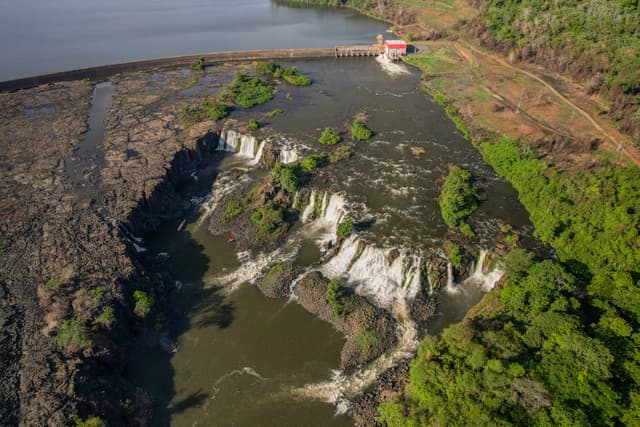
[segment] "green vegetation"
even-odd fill
[[[251,219],[257,227],[259,234],[265,236],[274,234],[281,229],[284,224],[284,214],[282,209],[273,203],[270,203],[260,208],[251,215]]]
[[[326,293],[326,298],[333,312],[338,316],[342,317],[348,315],[348,308],[345,302],[345,290],[339,281],[334,279],[329,282]]]
[[[353,220],[350,218],[348,218],[343,221],[339,223],[336,229],[336,236],[339,238],[344,239],[349,237],[353,232]]]
[[[354,120],[351,126],[351,134],[353,139],[362,141],[369,140],[372,136],[372,132],[366,127],[366,123],[358,120]]]
[[[231,108],[224,104],[217,102],[213,99],[209,99],[201,102],[198,106],[186,106],[183,111],[182,118],[187,125],[191,125],[202,121],[208,119],[216,121],[226,117],[230,114]]]
[[[554,246],[562,264],[548,260],[535,263],[532,255],[520,249],[512,250],[501,263],[507,277],[503,287],[486,295],[465,321],[447,328],[439,338],[429,337],[420,345],[419,353],[411,367],[408,399],[381,405],[380,413],[389,426],[412,425],[466,425],[471,418],[477,425],[564,425],[579,426],[602,425],[637,425],[640,418],[640,324],[640,298],[637,291],[640,261],[640,219],[637,203],[640,198],[640,177],[636,170],[611,166],[561,173],[539,160],[507,137],[495,142],[482,145],[484,158],[514,185],[535,226],[538,237]]]
[[[640,105],[640,3],[636,0],[564,0],[552,1],[530,0],[486,0],[482,9],[481,21],[501,49],[525,60],[534,60],[574,78],[583,79],[591,92],[599,92],[608,97],[612,103],[611,116],[620,122],[622,129],[640,137],[640,123],[632,117]]]
[[[90,347],[92,343],[89,329],[85,320],[77,316],[75,316],[70,319],[64,321],[60,327],[55,338],[55,341],[58,346],[68,351],[73,352],[77,351],[86,347]]]
[[[100,315],[95,319],[95,322],[104,326],[108,328],[112,325],[115,320],[115,314],[113,308],[110,306],[105,306]]]
[[[293,85],[298,86],[306,86],[311,84],[312,80],[308,77],[299,73],[298,69],[295,67],[289,67],[283,71],[282,76],[284,80]]]
[[[463,254],[460,246],[453,242],[446,239],[445,244],[445,250],[447,258],[452,265],[456,267],[460,266],[463,258]]]
[[[473,236],[474,234],[466,220],[478,208],[478,198],[477,193],[470,183],[471,179],[471,173],[456,166],[452,166],[443,186],[439,199],[439,203],[443,219],[448,226],[454,228],[458,228],[466,235]]]
[[[191,69],[194,71],[200,71],[204,70],[205,66],[205,58],[202,57],[198,59],[193,63],[192,62]]]
[[[65,282],[65,280],[60,278],[50,278],[45,285],[45,290],[49,292],[52,292],[58,290]]]
[[[296,67],[291,67],[284,69],[273,62],[269,61],[259,61],[256,65],[256,72],[265,75],[270,75],[277,78],[281,77],[290,84],[298,86],[304,86],[309,85],[313,82],[309,77],[302,75]]]
[[[153,306],[154,302],[154,298],[145,292],[141,290],[136,290],[133,295],[135,304],[134,313],[138,316],[143,318],[147,316],[150,312]]]
[[[106,421],[99,417],[92,417],[85,419],[87,420],[83,420],[77,415],[73,417],[74,427],[109,427]]]
[[[350,159],[353,154],[355,150],[355,144],[352,142],[349,142],[342,144],[336,148],[333,152],[330,157],[330,162],[333,163],[337,163],[337,162]]]
[[[284,110],[280,109],[275,109],[271,111],[266,113],[265,112],[265,116],[270,117],[274,117],[278,115],[280,115],[284,113]]]
[[[255,130],[259,129],[260,125],[258,121],[254,119],[250,119],[247,126],[249,130]]]
[[[326,153],[322,153],[320,154],[316,154],[310,155],[304,158],[300,163],[301,168],[303,172],[309,173],[327,164],[328,160],[328,157]]]
[[[318,140],[319,143],[326,145],[334,145],[340,142],[341,138],[336,130],[332,128],[325,128],[322,132]]]
[[[456,127],[463,135],[466,139],[471,140],[470,132],[463,120],[462,116],[459,112],[456,107],[452,105],[448,97],[436,90],[430,88],[426,86],[423,86],[423,91],[428,94],[433,98],[435,102],[444,107],[446,113],[449,119],[453,121]]]
[[[236,104],[246,108],[251,108],[257,105],[266,103],[273,98],[273,88],[266,82],[257,77],[250,76],[242,73],[236,73],[234,80],[225,87],[220,97],[223,101]]]
[[[228,223],[235,221],[238,217],[248,209],[248,205],[245,198],[242,197],[237,199],[232,200],[227,203],[223,216],[223,220]]]
[[[101,289],[100,289],[97,288],[90,291],[91,296],[97,301],[101,301],[104,296],[104,291]]]
[[[290,193],[295,193],[297,190],[302,180],[301,178],[300,167],[296,164],[286,164],[279,162],[277,162],[272,171],[272,176],[280,185],[282,189]]]
[[[268,285],[275,289],[282,285],[281,280],[282,275],[291,268],[281,262],[272,266],[267,273],[263,279],[263,282]]]
[[[375,353],[379,344],[379,340],[373,331],[366,329],[362,329],[357,332],[355,343],[360,353],[361,360],[366,360],[372,357]]]

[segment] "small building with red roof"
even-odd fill
[[[406,55],[407,51],[407,43],[403,40],[385,40],[384,45],[385,55],[390,59],[394,60]]]

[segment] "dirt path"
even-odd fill
[[[538,76],[524,69],[514,66],[495,54],[485,52],[477,48],[466,42],[463,44],[471,51],[493,60],[505,67],[514,71],[525,75],[535,80],[543,85],[552,92],[552,93],[585,118],[593,125],[595,129],[603,135],[621,151],[632,162],[640,168],[640,158],[627,147],[622,144],[606,130],[587,112],[574,103],[550,84]],[[461,48],[459,44],[454,42],[453,46],[456,51],[469,62],[472,67],[479,67],[478,61],[464,49]]]

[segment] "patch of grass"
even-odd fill
[[[91,417],[84,420],[77,415],[72,418],[74,423],[74,427],[109,427],[106,421],[99,417]]]
[[[264,236],[275,234],[284,224],[284,214],[282,209],[273,203],[271,203],[260,208],[251,215],[251,219],[258,229],[258,233]]]
[[[342,144],[336,148],[334,152],[330,156],[330,163],[336,163],[341,161],[350,159],[353,154],[355,150],[355,144],[351,142]]]
[[[74,352],[90,346],[92,345],[92,341],[86,321],[77,316],[75,316],[70,319],[64,321],[57,332],[55,339],[56,344],[60,347],[70,352]]]
[[[224,222],[231,223],[237,219],[240,215],[246,211],[248,207],[245,199],[241,197],[241,198],[236,199],[229,201],[225,209],[223,216]]]
[[[284,80],[293,85],[300,86],[306,86],[311,84],[312,80],[308,77],[299,73],[299,70],[295,67],[289,67],[283,71],[282,76]]]
[[[58,290],[65,282],[65,280],[61,278],[50,278],[45,285],[45,290],[49,292],[53,292]]]
[[[362,329],[358,331],[355,340],[355,344],[357,347],[363,360],[369,359],[375,352],[379,344],[379,340],[373,331],[366,329]]]
[[[91,296],[97,301],[101,301],[104,295],[104,291],[101,289],[97,289],[97,288],[90,291]]]
[[[188,126],[208,119],[216,121],[226,117],[230,114],[231,108],[227,105],[218,102],[212,99],[203,101],[196,106],[186,106],[183,110],[182,119]]]
[[[136,290],[133,295],[134,301],[135,302],[134,313],[138,316],[142,318],[146,317],[150,312],[154,304],[154,297],[141,290]]]
[[[318,140],[319,143],[325,145],[334,145],[340,142],[341,138],[336,130],[328,127],[323,130]]]
[[[282,109],[275,109],[271,111],[266,113],[265,114],[266,117],[274,117],[278,115],[280,115],[284,113],[284,110]]]

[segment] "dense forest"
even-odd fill
[[[559,173],[504,136],[498,141],[481,145],[484,159],[515,186],[536,227],[537,236],[557,249],[559,261],[539,260],[520,249],[513,250],[502,262],[507,279],[500,289],[487,295],[463,322],[446,329],[440,337],[428,337],[422,344],[411,369],[411,379],[406,399],[381,406],[382,418],[390,425],[640,425],[640,296],[637,290],[640,273],[640,205],[640,176],[636,169],[604,168],[585,172]]]
[[[482,13],[473,25],[476,35],[480,36],[484,43],[517,59],[537,62],[549,69],[560,72],[582,81],[590,93],[601,93],[609,102],[609,114],[618,123],[622,130],[640,140],[640,2],[636,0],[562,0],[554,1],[532,0],[487,0],[477,2]]]

